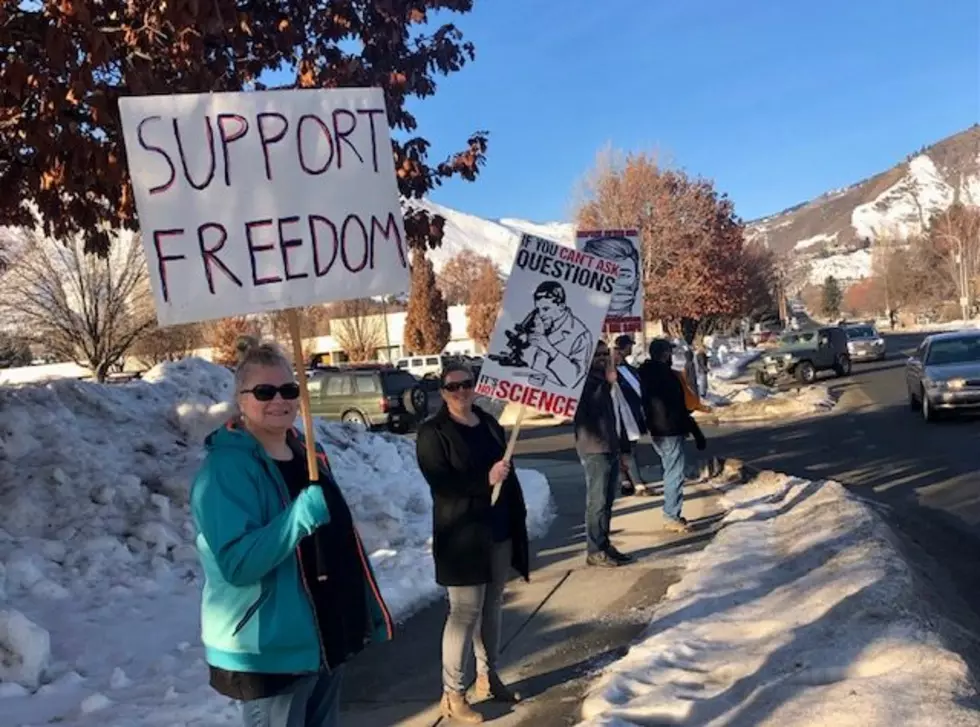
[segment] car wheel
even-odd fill
[[[804,361],[797,365],[795,372],[797,380],[802,384],[812,384],[816,378],[816,371],[812,363],[808,361]]]
[[[834,368],[835,372],[838,377],[842,377],[847,376],[851,373],[852,365],[850,357],[846,355],[841,355],[838,359],[838,361]]]
[[[936,414],[929,402],[928,397],[923,390],[921,394],[920,404],[921,414],[924,421],[928,422],[932,422],[936,420]]]
[[[428,394],[420,387],[412,387],[403,393],[403,403],[405,407],[410,413],[421,416],[425,416],[428,412]]]
[[[351,427],[358,430],[365,431],[368,429],[368,423],[366,417],[360,412],[355,410],[344,412],[341,418],[341,421]]]

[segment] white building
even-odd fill
[[[371,332],[371,337],[377,337],[380,344],[376,349],[374,359],[380,361],[394,361],[408,355],[404,340],[405,323],[408,312],[401,311],[391,313],[366,316],[355,324],[352,320],[348,325],[358,325],[362,328],[367,327]],[[477,355],[484,352],[480,344],[469,337],[467,333],[468,318],[465,305],[449,306],[447,313],[451,329],[451,337],[443,353]],[[321,355],[323,363],[344,363],[348,358],[343,346],[338,340],[337,329],[345,324],[343,319],[331,319],[331,327],[335,334],[307,340],[305,348],[313,355]]]

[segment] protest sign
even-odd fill
[[[621,333],[641,331],[644,312],[640,235],[637,229],[610,229],[608,230],[579,230],[576,235],[576,249],[617,262],[620,268],[620,274],[613,291],[604,328],[608,333]]]
[[[615,262],[531,235],[523,235],[508,281],[499,315],[477,385],[478,394],[522,405],[561,417],[573,417],[620,270]]]
[[[127,155],[159,323],[171,325],[405,291],[409,286],[407,251],[383,95],[380,89],[357,88],[197,94],[121,98],[119,103]]]

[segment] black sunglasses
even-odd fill
[[[474,387],[474,382],[471,378],[463,381],[453,382],[446,383],[442,385],[442,389],[448,392],[454,393],[463,390],[472,390]]]
[[[297,383],[293,382],[284,384],[278,387],[270,384],[259,384],[250,389],[243,390],[239,393],[246,394],[251,393],[255,399],[261,402],[267,402],[273,400],[277,393],[285,400],[294,400],[298,398],[300,394],[300,388]]]

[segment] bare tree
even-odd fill
[[[112,367],[121,362],[136,340],[155,323],[155,314],[149,292],[147,271],[138,240],[128,235],[119,239],[104,256],[84,253],[84,240],[77,237],[63,244],[36,232],[29,232],[28,242],[11,263],[3,279],[0,308],[8,319],[44,342],[52,353],[64,360],[70,360],[91,370],[97,381],[104,381]]]
[[[357,299],[338,303],[333,307],[331,325],[332,334],[353,362],[362,362],[374,359],[378,348],[384,346],[384,324],[383,315],[378,309],[379,305],[368,299]]]
[[[326,306],[311,306],[297,309],[301,334],[304,339],[313,338],[330,334],[330,328],[328,310]],[[289,340],[289,330],[286,310],[279,310],[264,315],[272,336],[275,340],[284,341]]]
[[[135,342],[131,350],[131,354],[142,366],[151,367],[164,362],[178,361],[193,354],[194,350],[202,346],[204,339],[204,332],[199,324],[185,324],[167,327],[151,327]]]

